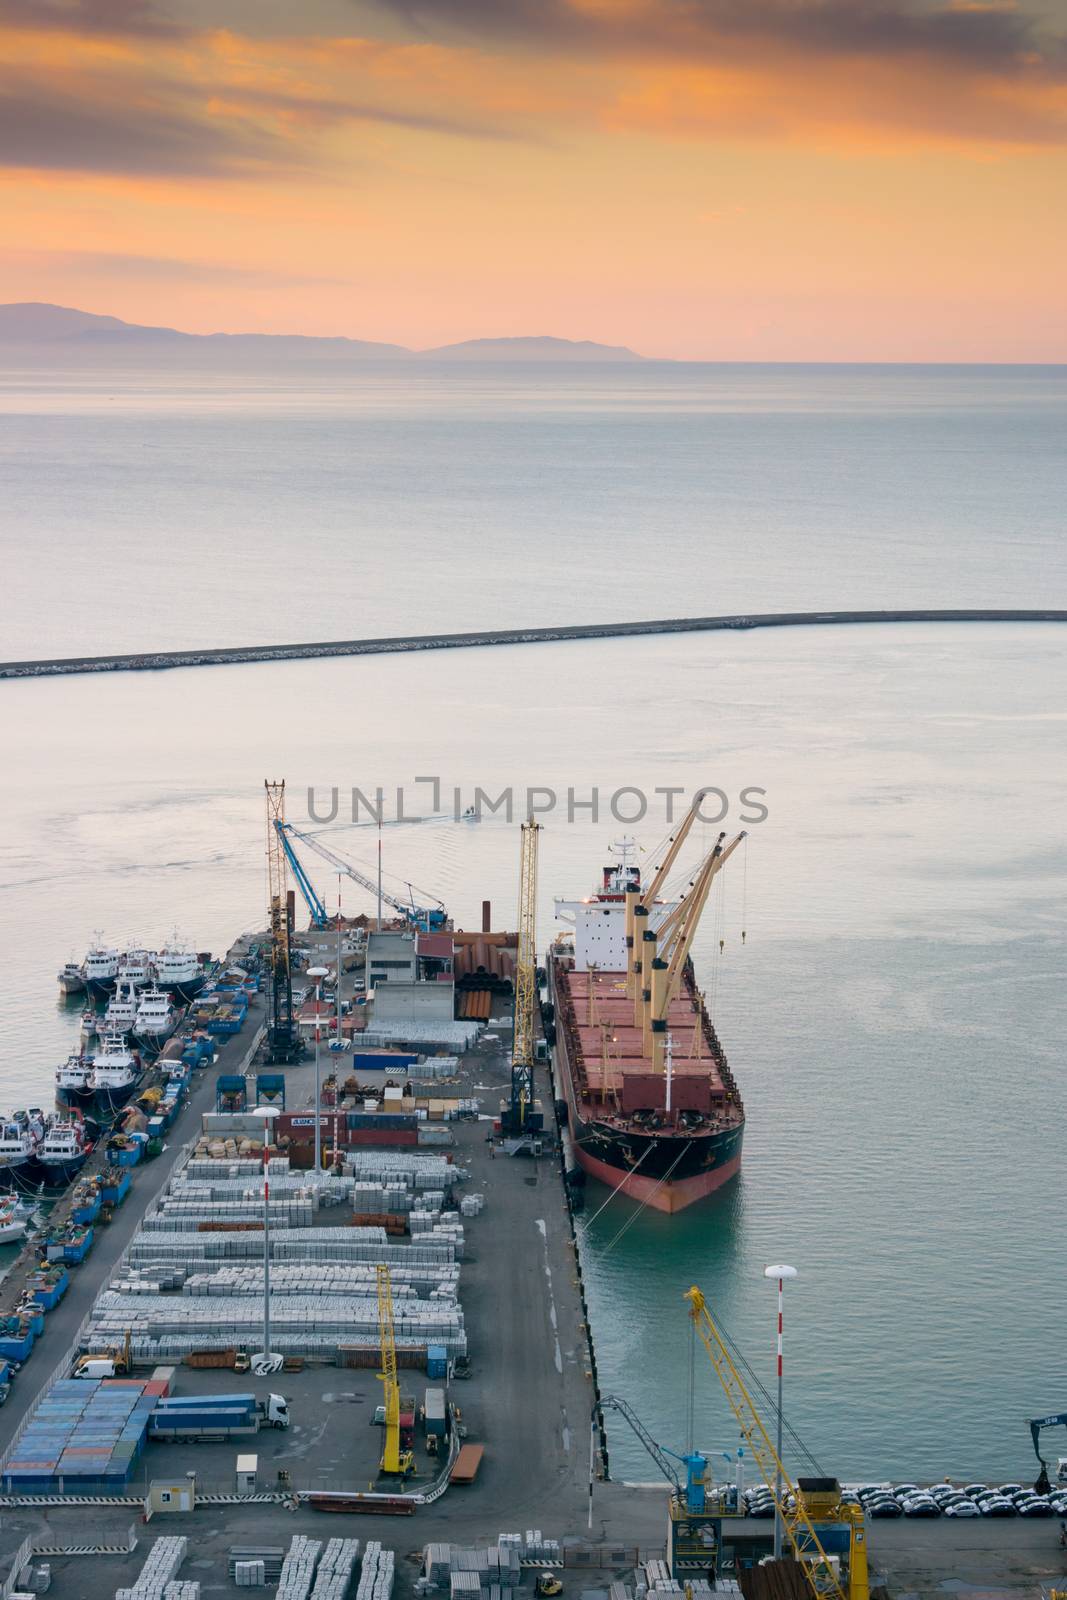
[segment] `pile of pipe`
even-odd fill
[[[201,1222],[262,1222],[264,1213],[263,1196],[259,1194],[245,1201],[217,1202],[180,1197],[165,1197],[158,1208],[144,1217],[141,1230],[152,1232],[172,1232],[195,1231]],[[310,1191],[301,1191],[293,1196],[270,1200],[269,1217],[271,1226],[311,1227],[316,1203]]]
[[[445,1157],[418,1153],[408,1154],[396,1151],[357,1149],[345,1153],[344,1174],[355,1177],[359,1183],[402,1184],[410,1189],[449,1191],[454,1183],[462,1181],[468,1176],[465,1170],[448,1161]]]
[[[314,1577],[315,1565],[322,1547],[321,1542],[302,1535],[294,1535],[282,1566],[277,1592],[277,1600],[308,1600]]]
[[[186,1557],[188,1541],[185,1536],[158,1538],[151,1547],[135,1584],[128,1588],[120,1588],[115,1591],[115,1600],[163,1600],[164,1595]]]
[[[262,1301],[254,1296],[151,1297],[107,1291],[98,1296],[85,1333],[91,1347],[118,1346],[129,1330],[135,1358],[155,1361],[176,1359],[193,1351],[248,1346],[262,1327]],[[305,1293],[272,1296],[271,1318],[273,1347],[282,1354],[334,1360],[339,1344],[377,1349],[380,1341],[377,1298]],[[400,1297],[395,1306],[396,1343],[405,1350],[422,1349],[431,1344],[443,1345],[451,1356],[467,1353],[462,1310],[453,1300]]]
[[[421,1210],[439,1212],[444,1204],[445,1194],[444,1190],[426,1190],[417,1192],[402,1183],[392,1183],[382,1184],[355,1180],[352,1186],[352,1210],[358,1214],[374,1213],[407,1214],[417,1207]]]
[[[270,1279],[272,1296],[293,1294],[326,1295],[335,1294],[369,1298],[377,1293],[377,1275],[374,1266],[352,1266],[303,1262],[298,1264],[273,1266]],[[193,1274],[186,1279],[182,1292],[189,1296],[226,1295],[263,1295],[264,1275],[262,1265],[224,1267],[210,1273]],[[416,1296],[448,1286],[453,1297],[458,1289],[459,1267],[431,1265],[417,1268],[390,1268],[393,1298]]]
[[[345,1600],[359,1551],[359,1539],[331,1538],[327,1543],[318,1566],[311,1600]]]
[[[366,1544],[359,1584],[356,1593],[356,1600],[391,1600],[395,1576],[395,1556],[392,1550],[383,1549],[379,1541],[370,1539]]]
[[[463,1257],[464,1240],[462,1224],[442,1219],[431,1232],[407,1243],[388,1238],[383,1227],[371,1226],[271,1230],[270,1253],[272,1261],[296,1260],[305,1261],[385,1264],[391,1266],[449,1264]],[[127,1258],[132,1266],[262,1259],[264,1247],[263,1230],[224,1233],[152,1233],[139,1235],[130,1245]]]

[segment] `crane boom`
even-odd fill
[[[296,839],[376,897],[379,892],[378,884],[368,876],[361,872],[347,860],[325,845],[315,836],[298,830],[291,824],[283,822],[284,832]],[[445,926],[447,919],[443,905],[439,900],[432,908],[415,905],[413,893],[411,903],[406,903],[383,889],[380,897],[410,923],[427,931]]]
[[[317,930],[325,929],[330,923],[323,903],[317,893],[286,832],[286,824],[276,823],[286,859],[308,908],[312,927]]]
[[[610,1409],[617,1411],[627,1422],[661,1472],[672,1485],[676,1494],[681,1495],[682,1486],[679,1474],[665,1451],[650,1434],[628,1403],[619,1397],[612,1395],[602,1396],[594,1408],[593,1419],[597,1421],[597,1410]]]
[[[382,1371],[379,1375],[384,1387],[385,1426],[381,1470],[387,1474],[399,1475],[410,1470],[410,1458],[402,1455],[400,1447],[400,1395],[396,1352],[391,1277],[389,1266],[380,1264],[376,1268],[378,1315],[382,1360]]]
[[[704,1345],[735,1417],[775,1503],[786,1536],[815,1600],[831,1595],[834,1600],[846,1600],[845,1592],[835,1574],[806,1508],[803,1496],[789,1478],[723,1338],[711,1316],[702,1291],[694,1285],[685,1294],[694,1327]],[[817,1575],[812,1562],[813,1555],[822,1571]]]
[[[506,1132],[512,1136],[520,1136],[526,1132],[533,1106],[534,1034],[537,979],[536,972],[536,907],[539,834],[542,826],[531,819],[521,825],[520,877],[518,911],[518,953],[516,966],[513,1028],[511,1093]]]
[[[268,1024],[268,1057],[273,1064],[297,1061],[302,1053],[302,1044],[292,1016],[292,991],[289,913],[286,870],[287,858],[282,842],[285,825],[285,779],[278,782],[265,780],[270,934],[270,1016]]]

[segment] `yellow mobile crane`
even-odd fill
[[[376,1269],[378,1313],[383,1369],[379,1376],[384,1386],[384,1404],[385,1410],[384,1445],[379,1468],[384,1475],[407,1477],[414,1471],[414,1457],[411,1451],[402,1452],[400,1445],[400,1421],[401,1403],[396,1354],[391,1277],[388,1265],[379,1264]]]
[[[862,1508],[839,1504],[838,1494],[808,1493],[792,1484],[723,1338],[709,1312],[703,1292],[694,1286],[685,1294],[694,1328],[704,1345],[735,1417],[775,1503],[786,1537],[815,1600],[870,1600],[866,1537]],[[838,1578],[811,1517],[812,1508],[822,1524],[846,1524],[849,1530],[849,1562],[846,1586]]]

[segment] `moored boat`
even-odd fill
[[[55,1074],[57,1103],[64,1106],[87,1107],[93,1102],[94,1095],[89,1080],[92,1064],[91,1058],[79,1051],[69,1055],[65,1063],[58,1067]]]
[[[73,960],[66,963],[57,976],[58,984],[61,993],[65,998],[83,993],[86,988],[85,974],[81,966]]]
[[[155,980],[158,986],[185,1001],[191,1001],[203,986],[205,979],[204,967],[196,954],[174,942],[164,946],[155,959]]]
[[[687,894],[670,903],[657,899],[666,868],[643,886],[639,868],[627,861],[603,868],[602,884],[594,895],[575,901],[557,901],[557,913],[574,921],[573,943],[557,939],[548,962],[553,1015],[548,1030],[576,1159],[584,1173],[651,1207],[669,1213],[680,1211],[726,1184],[740,1169],[745,1116],[740,1093],[695,981],[689,948],[713,879],[741,837],[728,846],[719,841],[686,884]],[[670,867],[689,829],[680,830],[665,859]]]
[[[83,966],[85,986],[91,996],[98,998],[102,998],[109,994],[114,987],[119,972],[120,956],[118,950],[100,945],[94,945],[87,954]]]
[[[18,1191],[32,1187],[34,1183],[34,1155],[44,1131],[44,1117],[39,1110],[27,1111],[23,1110],[0,1119],[0,1190],[13,1190]]]
[[[59,1190],[68,1186],[81,1170],[95,1146],[98,1126],[93,1120],[84,1118],[79,1111],[71,1110],[64,1113],[58,1113],[48,1118],[42,1138],[34,1154],[34,1165],[40,1180],[48,1190]]]
[[[138,1055],[129,1048],[121,1034],[104,1034],[100,1048],[93,1059],[88,1085],[93,1094],[96,1107],[105,1114],[118,1110],[127,1103],[132,1096],[142,1076],[142,1064]]]
[[[108,1002],[100,1028],[100,1032],[129,1034],[133,1029],[139,1003],[139,988],[135,979],[124,972],[117,980],[115,989]]]
[[[22,1239],[26,1231],[33,1208],[24,1208],[18,1196],[13,1193],[0,1198],[0,1245],[16,1243]]]
[[[170,995],[166,991],[153,986],[142,993],[138,1004],[132,1031],[135,1039],[147,1049],[158,1052],[176,1029],[183,1013],[174,1003]]]

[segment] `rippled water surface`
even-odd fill
[[[820,1462],[841,1474],[1025,1476],[1030,1466],[1026,1418],[1067,1404],[1062,1285],[1064,956],[1067,634],[1055,626],[967,625],[651,639],[0,685],[8,773],[0,861],[3,973],[0,1103],[40,1102],[77,1031],[78,1007],[56,1005],[54,972],[101,930],[111,941],[159,943],[175,929],[217,952],[264,916],[262,778],[285,775],[298,823],[309,787],[390,786],[437,773],[445,791],[535,783],[586,797],[593,786],[764,788],[768,810],[701,931],[696,964],[747,1104],[743,1176],[709,1203],[669,1220],[614,1198],[588,1226],[583,1251],[603,1388],[625,1395],[665,1444],[684,1444],[688,1351],[682,1291],[699,1282],[766,1383],[773,1374],[774,1302],[761,1268],[783,1258],[801,1269],[787,1306],[787,1411]],[[0,457],[12,593],[4,655],[409,630],[440,625],[815,605],[1063,603],[1062,385],[1039,379],[856,375],[733,379],[721,374],[636,390],[586,378],[463,381],[451,405],[438,386],[412,393],[215,394],[210,408],[180,387],[84,393],[7,378]],[[517,832],[499,817],[475,826],[443,819],[384,831],[386,872],[439,894],[462,927],[492,898],[498,925],[514,922]],[[544,819],[541,934],[553,929],[552,896],[587,892],[619,823],[565,807]],[[735,1443],[714,1377],[698,1363],[698,1435],[707,1445]],[[613,1470],[647,1479],[652,1464],[613,1426]],[[650,850],[666,829],[661,797],[631,830]],[[335,842],[371,862],[374,831],[348,828]],[[608,1197],[591,1185],[587,1218]]]

